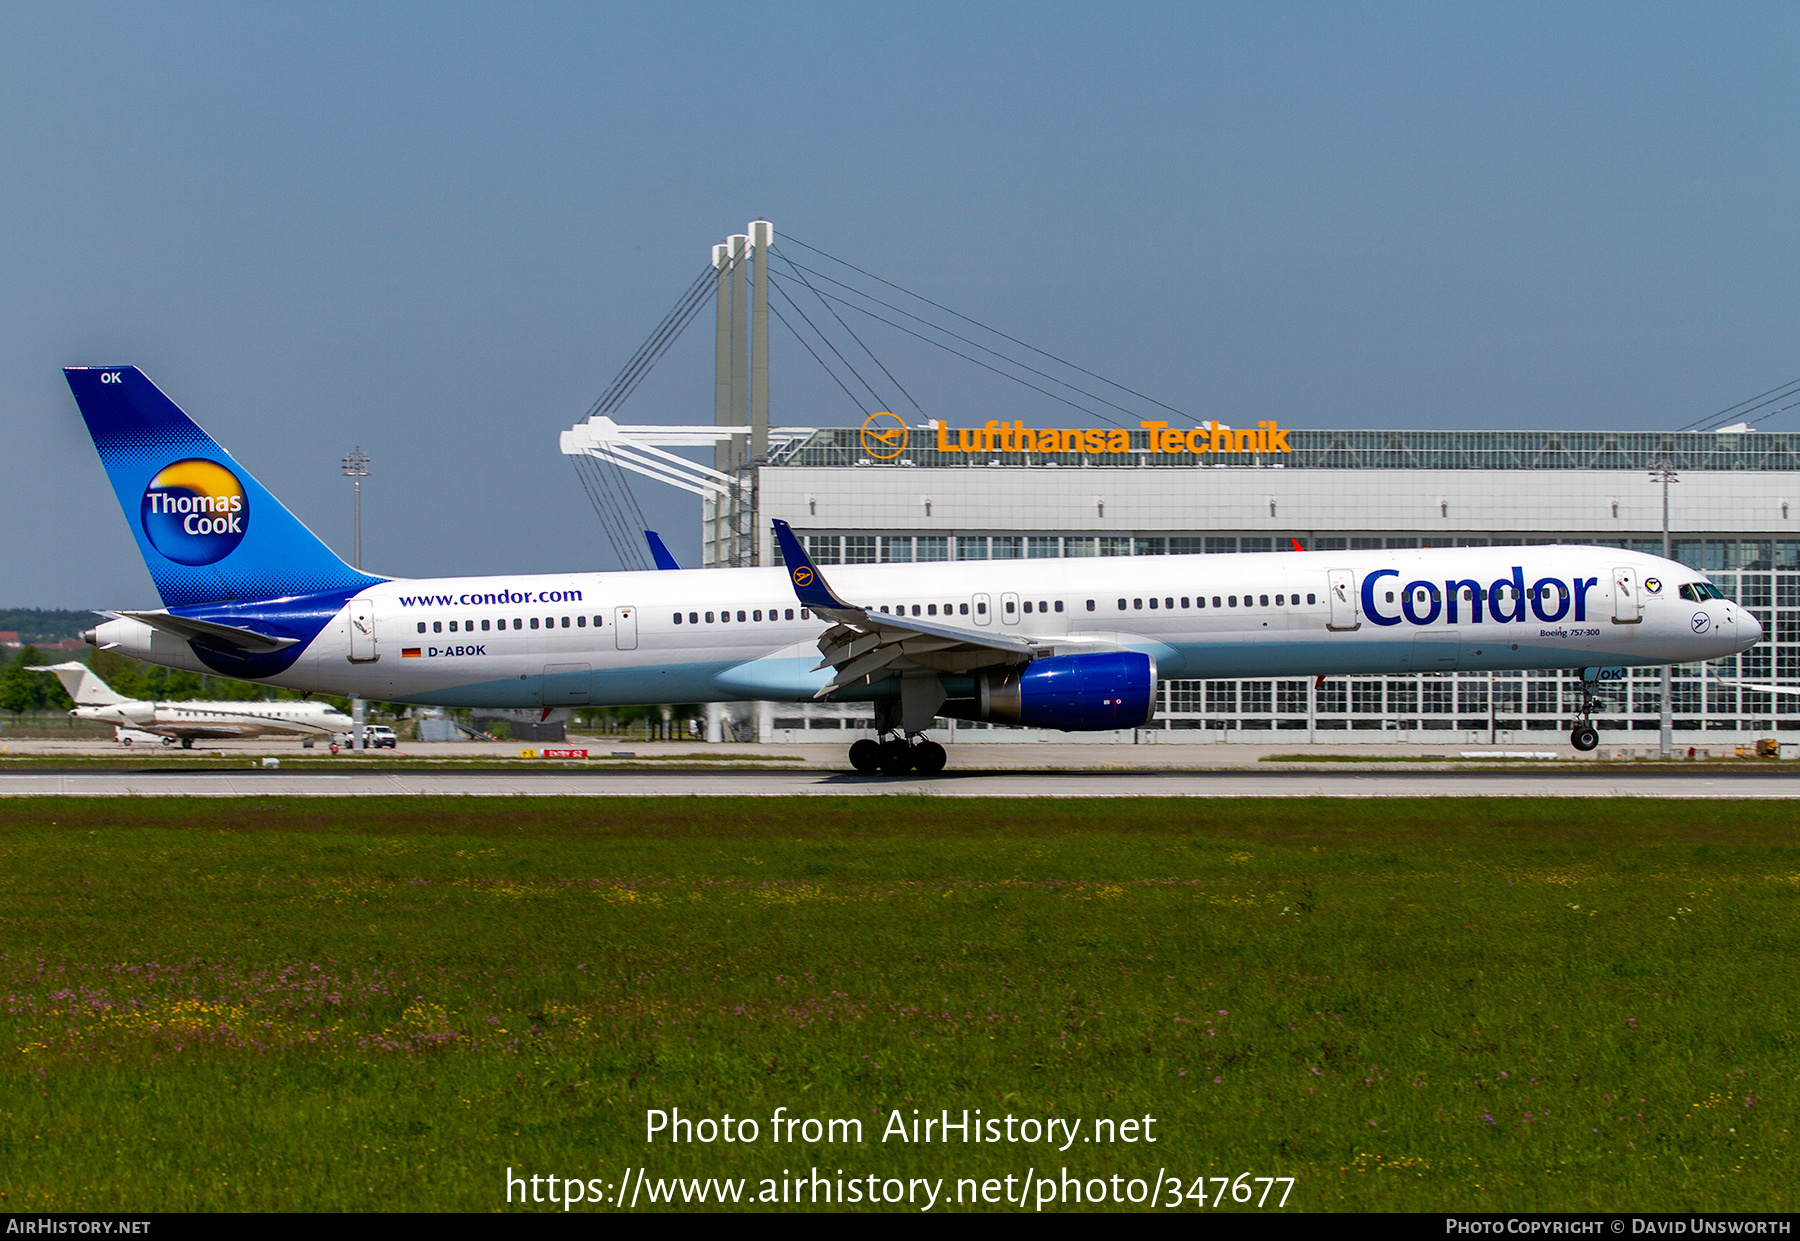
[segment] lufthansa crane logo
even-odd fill
[[[792,579],[797,586],[803,588],[810,586],[814,578],[813,572],[810,568],[803,566],[795,569],[792,575]]]
[[[870,457],[877,460],[890,460],[898,457],[906,451],[908,444],[908,429],[903,419],[892,413],[883,411],[868,415],[861,426],[859,436],[862,449]]]

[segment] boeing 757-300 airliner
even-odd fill
[[[401,580],[367,574],[346,565],[135,367],[68,367],[67,378],[165,607],[112,613],[87,640],[159,664],[336,695],[445,706],[529,707],[815,699],[873,701],[881,742],[859,741],[850,756],[859,770],[941,771],[945,751],[922,735],[936,716],[1066,730],[1130,729],[1151,721],[1158,678],[1289,677],[1461,670],[1586,669],[1711,660],[1746,650],[1762,638],[1762,626],[1697,572],[1671,561],[1617,549],[1581,545],[831,566],[830,583],[783,520],[774,521],[781,567]],[[1570,739],[1578,750],[1596,746],[1591,697]]]

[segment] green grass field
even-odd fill
[[[746,1178],[747,1201],[786,1173],[946,1181],[1040,1174],[1131,1178],[1296,1177],[1285,1210],[1794,1210],[1800,841],[1792,803],[1553,800],[1245,801],[318,799],[299,800],[55,799],[0,801],[0,1210],[503,1208],[506,1170],[618,1184],[628,1174]],[[912,1111],[1077,1121],[1153,1116],[1156,1143],[916,1144],[880,1140],[888,1117]],[[646,1111],[679,1107],[684,1118],[756,1118],[758,1142],[645,1144]],[[776,1108],[793,1118],[861,1119],[862,1144],[768,1140]]]

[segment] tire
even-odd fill
[[[180,748],[185,749],[192,749],[192,738],[182,738],[180,741]]]
[[[906,741],[890,741],[880,744],[879,769],[883,774],[893,776],[903,775],[912,769],[913,763],[912,747]]]
[[[873,774],[879,769],[881,748],[877,742],[864,738],[853,743],[849,750],[849,760],[856,771]]]
[[[1599,740],[1597,730],[1591,725],[1583,724],[1577,726],[1572,730],[1570,738],[1571,744],[1576,751],[1589,752],[1596,748]]]
[[[944,769],[947,761],[947,753],[943,746],[935,742],[926,741],[914,749],[913,756],[915,770],[922,775],[936,775]]]

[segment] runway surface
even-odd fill
[[[1638,797],[1695,799],[1800,798],[1800,771],[1687,767],[1594,767],[1553,769],[1346,770],[1282,769],[1051,771],[1038,770],[954,771],[932,778],[871,776],[814,769],[543,769],[437,771],[372,769],[340,774],[272,770],[45,772],[0,774],[0,796],[343,797],[347,796],[610,797],[736,796],[1141,797],[1291,798],[1300,797]]]

